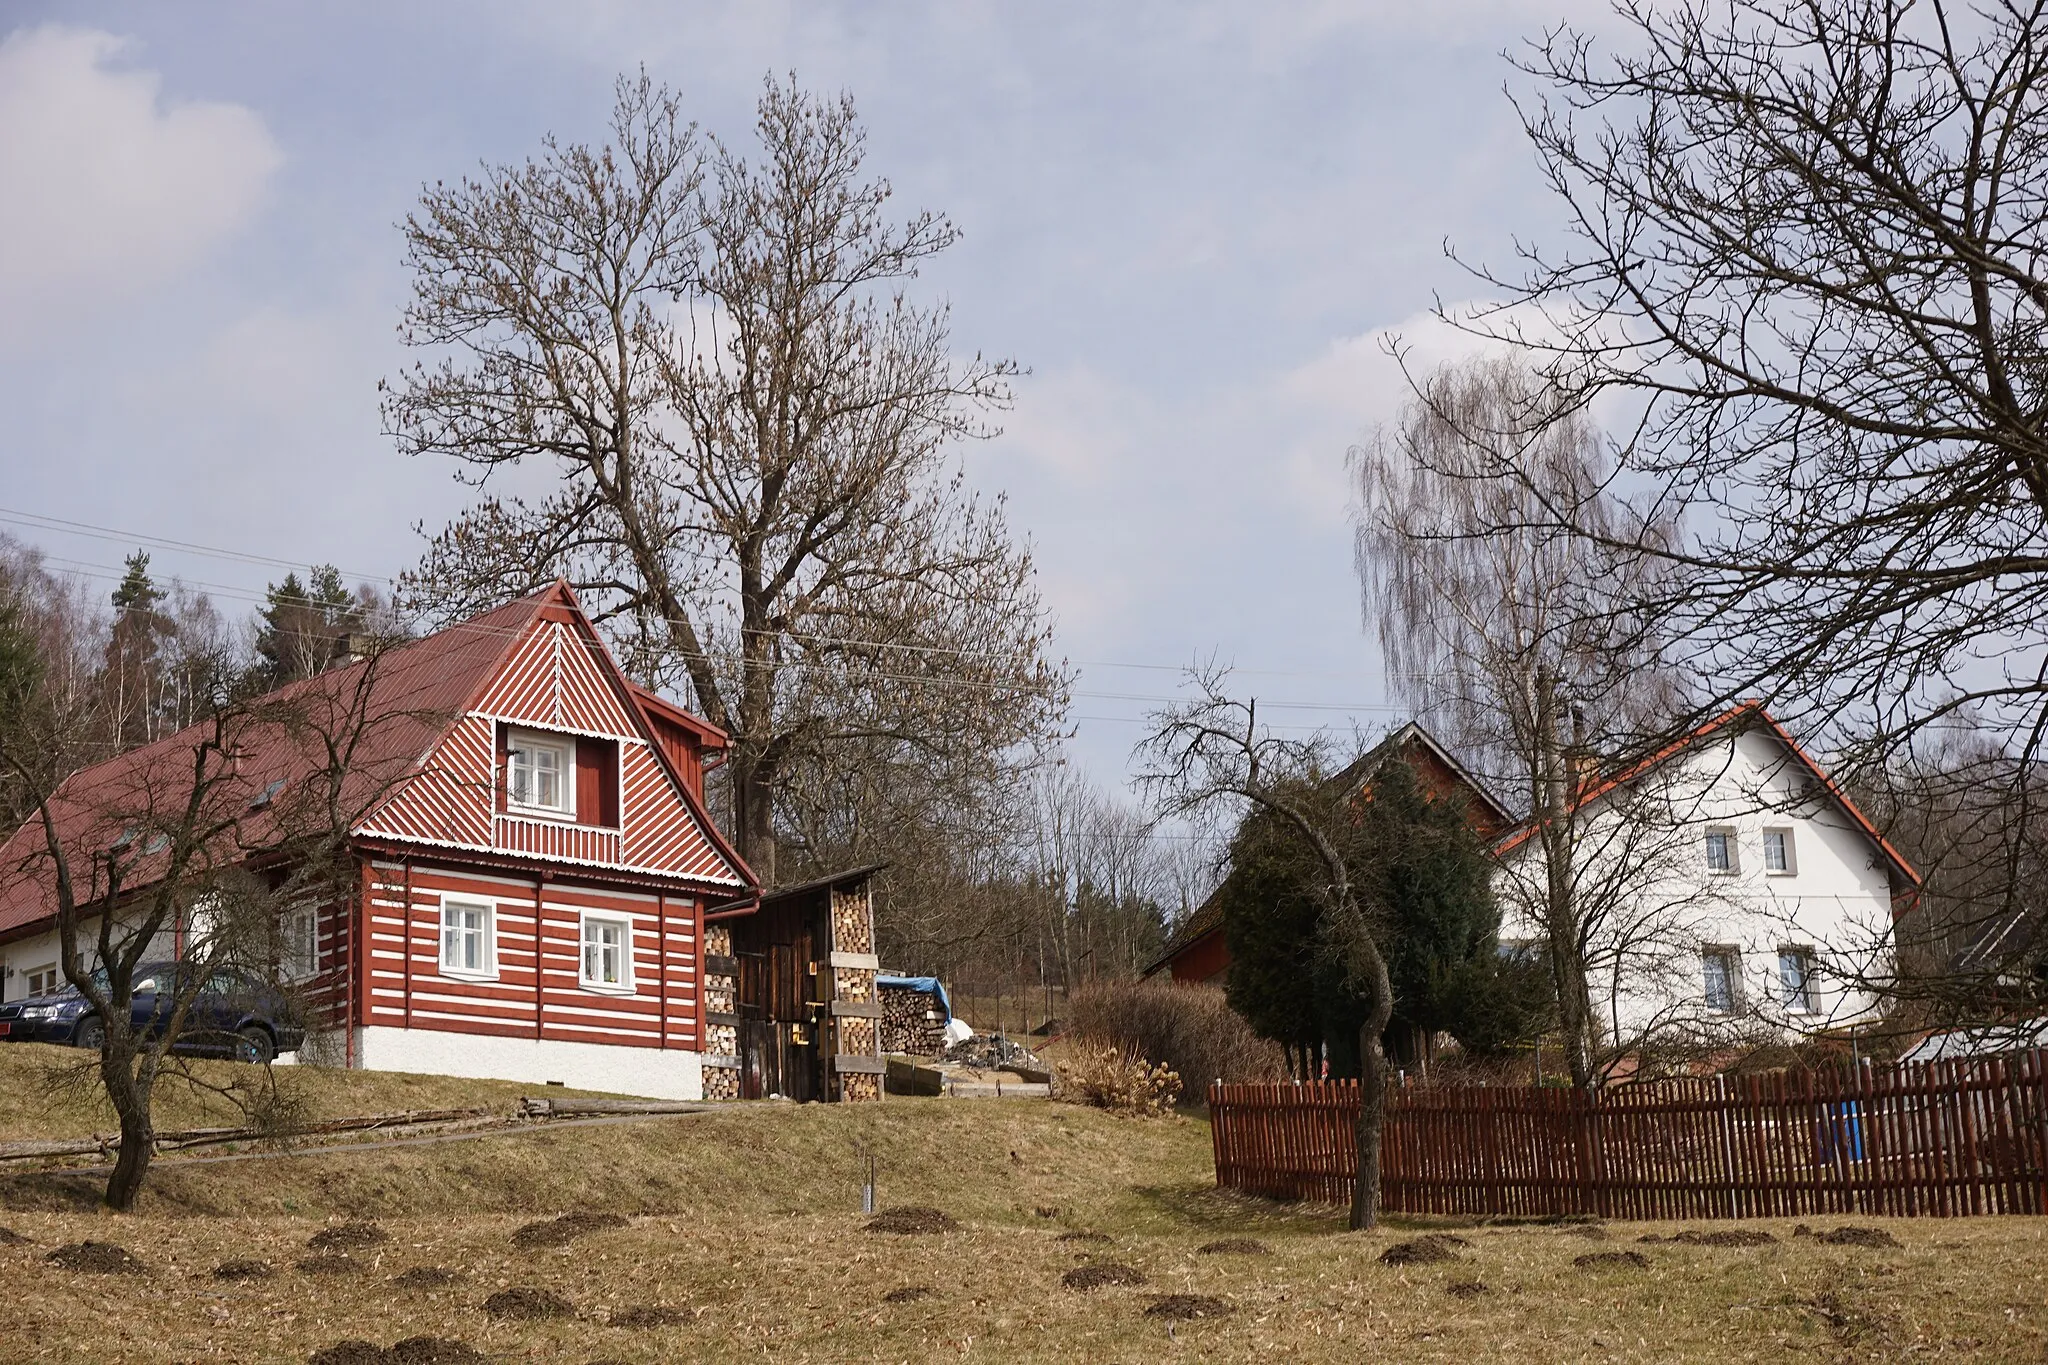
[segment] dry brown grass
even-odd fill
[[[1610,1225],[1614,1244],[1641,1248],[1645,1269],[1576,1270],[1587,1244],[1544,1226],[1460,1227],[1456,1261],[1389,1267],[1378,1259],[1393,1244],[1455,1229],[1414,1220],[1369,1236],[1343,1233],[1341,1210],[1245,1201],[1211,1188],[1207,1126],[1185,1117],[1142,1123],[1044,1102],[894,1101],[866,1107],[760,1105],[716,1114],[411,1148],[193,1166],[167,1162],[142,1214],[117,1218],[68,1205],[51,1182],[0,1181],[5,1222],[28,1241],[0,1247],[0,1270],[12,1283],[5,1359],[56,1362],[299,1362],[345,1338],[390,1347],[419,1335],[468,1343],[492,1359],[651,1362],[696,1359],[926,1360],[961,1355],[1007,1361],[1355,1361],[1806,1360],[2040,1360],[2048,1346],[2048,1220],[1853,1220],[1892,1234],[1897,1249],[1792,1238],[1790,1220],[1747,1223],[1780,1239],[1754,1248],[1635,1240],[1676,1226]],[[861,1142],[879,1155],[884,1200],[930,1204],[957,1219],[958,1229],[909,1239],[870,1235],[858,1210]],[[376,1217],[391,1240],[353,1252],[354,1273],[310,1276],[290,1270],[314,1235],[338,1219]],[[633,1215],[628,1226],[594,1230],[563,1249],[515,1249],[511,1234],[535,1216],[581,1210]],[[1059,1235],[1080,1228],[1114,1235],[1114,1257],[1148,1282],[1066,1292],[1063,1275],[1109,1256]],[[51,1250],[91,1239],[134,1249],[147,1276],[94,1275],[47,1262]],[[563,1299],[577,1316],[534,1320],[491,1316],[485,1301],[514,1287]],[[1230,1311],[1175,1319],[1146,1314],[1164,1295],[1217,1301]],[[270,1278],[220,1281],[215,1266],[259,1259],[281,1270]],[[1270,1255],[1201,1254],[1202,1247],[1255,1234]],[[423,1267],[460,1270],[458,1279],[408,1274]]]
[[[573,1096],[597,1093],[509,1082],[483,1081],[399,1073],[282,1067],[274,1069],[280,1086],[293,1092],[307,1120],[415,1110],[485,1107],[510,1114],[521,1095]],[[62,1083],[89,1055],[75,1049],[37,1044],[0,1043],[0,1140],[73,1138],[116,1129],[114,1113],[87,1088]],[[155,1119],[159,1132],[244,1125],[249,1120],[228,1098],[169,1076],[159,1083]],[[195,1074],[218,1086],[237,1076],[258,1074],[257,1067],[197,1058],[188,1060]]]

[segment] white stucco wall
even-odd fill
[[[1699,1037],[1761,1031],[1788,1036],[1855,1022],[1873,1013],[1875,998],[1842,978],[1867,982],[1890,965],[1892,892],[1888,859],[1874,842],[1768,729],[1752,728],[1669,761],[1585,815],[1581,881],[1618,892],[1603,938],[1596,936],[1594,957],[1605,956],[1589,982],[1609,1040],[1677,1032]],[[1530,902],[1542,876],[1540,845],[1532,839],[1516,850],[1503,871],[1504,940],[1534,940],[1543,936]],[[1707,1008],[1703,954],[1709,947],[1735,950],[1739,974],[1736,1010],[1727,1014]],[[1779,951],[1784,948],[1809,949],[1814,962],[1812,1011],[1790,1009],[1779,984]],[[1764,869],[1764,830],[1781,828],[1791,834],[1792,871],[1772,874]],[[1707,834],[1722,829],[1733,834],[1737,867],[1726,874],[1707,867]]]
[[[58,934],[53,926],[41,933],[22,938],[0,946],[0,1000],[16,1000],[27,995],[26,984],[28,973],[56,964],[60,957]],[[90,921],[80,927],[81,950],[89,961],[96,959],[97,921]],[[160,935],[147,959],[169,959],[175,956],[175,934],[167,931]]]
[[[355,1030],[355,1065],[367,1069],[525,1082],[540,1086],[554,1081],[571,1088],[658,1099],[695,1100],[702,1098],[702,1057],[695,1051],[514,1038],[377,1026]]]

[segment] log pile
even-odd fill
[[[937,1056],[945,1050],[945,1019],[935,996],[911,987],[883,986],[878,988],[879,1002],[883,1008],[881,1052],[917,1056]]]

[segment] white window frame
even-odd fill
[[[1701,951],[1702,979],[1702,1002],[1710,1013],[1725,1016],[1737,1014],[1742,1009],[1741,958],[1739,950],[1727,945],[1704,945]],[[1726,964],[1728,999],[1725,1005],[1716,1004],[1706,984],[1709,964],[1716,961]]]
[[[1817,965],[1817,954],[1809,947],[1798,945],[1781,945],[1778,949],[1777,992],[1787,1012],[1791,1014],[1817,1014],[1814,977]],[[1785,966],[1787,958],[1796,958],[1801,966],[1799,994],[1796,998],[1785,980]]]
[[[51,993],[61,988],[64,979],[58,963],[52,962],[42,966],[24,970],[23,977],[26,996],[31,997]],[[47,983],[37,987],[38,978],[47,978]]]
[[[490,898],[458,894],[444,894],[441,899],[437,922],[437,963],[439,974],[446,978],[458,980],[491,981],[498,979],[497,922],[498,902]],[[449,963],[448,918],[451,910],[481,910],[486,918],[482,934],[484,966],[479,969]]]
[[[631,995],[636,993],[634,965],[634,924],[630,915],[595,911],[583,911],[579,919],[578,944],[579,985],[585,990],[608,994]],[[595,925],[615,926],[622,931],[620,971],[621,979],[615,983],[588,974],[591,927]]]
[[[310,904],[288,908],[282,916],[281,934],[280,975],[286,981],[304,980],[317,975],[320,969],[320,912],[318,906]]]
[[[576,743],[573,737],[512,728],[508,732],[504,779],[507,811],[521,815],[574,822],[576,818]],[[516,796],[513,775],[516,754],[520,749],[552,751],[557,756],[558,804],[521,802]]]
[[[1791,876],[1796,874],[1797,868],[1796,848],[1793,828],[1781,826],[1769,826],[1762,831],[1762,864],[1764,872],[1770,876]],[[1770,849],[1773,836],[1782,839],[1783,867],[1772,867]]]
[[[1704,833],[1702,851],[1708,873],[1715,876],[1733,876],[1740,868],[1739,843],[1735,829],[1726,827],[1710,827]],[[1727,861],[1726,867],[1716,867],[1713,862],[1712,848],[1714,839],[1722,839]]]

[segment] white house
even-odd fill
[[[1809,1035],[1869,1020],[1877,1005],[1871,988],[1892,968],[1894,906],[1919,886],[1918,875],[1829,776],[1759,704],[1734,708],[1642,763],[1585,785],[1547,839],[1528,826],[1502,840],[1503,943],[1542,942],[1546,844],[1560,849],[1581,913],[1592,1001],[1606,1044],[1625,1049],[1660,1042],[1711,1043]]]

